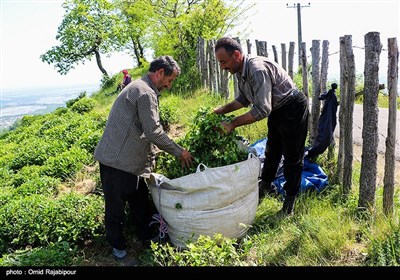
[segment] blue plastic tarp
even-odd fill
[[[311,162],[306,158],[304,158],[304,163],[300,188],[300,192],[303,192],[307,190],[314,190],[318,192],[324,189],[329,184],[327,176],[321,167],[316,163]],[[251,152],[258,156],[262,162],[264,162],[265,156],[265,148],[267,141],[267,137],[262,139],[258,140],[249,146],[249,152]],[[279,166],[276,176],[275,180],[273,182],[276,186],[279,193],[284,194],[283,187],[286,181],[283,175],[283,163],[284,159],[282,155],[282,159]]]

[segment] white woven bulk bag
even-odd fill
[[[212,237],[216,232],[230,238],[242,238],[254,220],[258,204],[258,178],[260,170],[260,160],[250,153],[248,160],[222,167],[208,168],[201,163],[195,173],[171,180],[162,175],[154,173],[151,174],[149,184],[152,197],[157,209],[168,225],[168,233],[172,243],[176,246],[185,247],[185,241],[196,241],[200,234]],[[201,172],[201,167],[205,168]]]

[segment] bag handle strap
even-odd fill
[[[202,167],[203,167],[203,171],[207,169],[209,168],[205,165],[206,164],[201,163],[197,166],[196,173],[197,173],[202,171],[201,168]]]

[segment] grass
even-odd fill
[[[284,219],[279,218],[275,215],[282,205],[282,198],[266,197],[259,202],[254,222],[243,239],[237,240],[218,238],[218,242],[212,238],[204,238],[192,244],[190,250],[182,251],[165,244],[154,244],[149,248],[144,248],[137,240],[129,223],[125,230],[125,235],[128,240],[128,251],[130,255],[141,260],[144,266],[172,265],[189,266],[218,266],[222,265],[253,266],[337,266],[396,265],[397,252],[400,251],[399,231],[400,227],[400,216],[398,210],[400,206],[400,193],[398,183],[395,190],[395,212],[390,218],[382,214],[383,186],[377,186],[376,205],[373,213],[365,214],[358,212],[358,191],[361,163],[354,159],[353,170],[353,186],[349,196],[343,197],[340,185],[331,185],[319,193],[313,192],[302,194],[297,201],[295,215]],[[217,107],[231,100],[226,100],[205,90],[198,90],[185,96],[171,92],[163,92],[159,104],[169,103],[173,105],[179,117],[176,124],[182,128],[180,134],[185,133],[194,115],[201,106]],[[81,266],[119,266],[111,257],[111,250],[103,235],[74,247],[74,255],[68,254],[68,265]],[[267,135],[267,119],[253,124],[237,128],[238,132],[251,143]],[[98,101],[96,110],[101,115],[106,115],[117,95],[109,95],[115,88],[121,76],[116,79],[116,84],[102,90],[92,97]],[[73,181],[78,182],[88,179],[100,183],[98,168],[78,173]],[[336,160],[328,161],[324,155],[318,158],[318,162],[329,178],[335,174]],[[43,259],[55,247],[41,248],[36,255]],[[133,79],[142,75],[147,68],[130,70]],[[36,259],[33,253],[30,263],[38,263],[41,259]],[[244,108],[234,113],[237,115],[245,112],[250,108]],[[64,249],[58,253],[61,259],[66,253]],[[97,188],[95,193],[101,193],[101,188]],[[63,182],[67,185],[73,185],[73,182]],[[4,260],[10,256],[3,256]]]
[[[275,213],[280,209],[282,202],[280,198],[265,197],[259,204],[254,222],[245,238],[237,241],[237,245],[227,250],[233,255],[239,255],[241,265],[246,266],[363,266],[367,264],[368,256],[372,241],[379,237],[383,242],[387,234],[399,228],[399,216],[397,212],[393,217],[388,218],[383,215],[381,207],[376,207],[376,213],[367,219],[359,215],[357,211],[359,176],[362,163],[355,161],[353,167],[353,187],[351,193],[348,197],[343,197],[340,185],[332,185],[320,193],[303,194],[297,201],[295,216],[283,220],[276,217]],[[178,123],[183,129],[183,134],[200,106],[218,107],[233,99],[226,100],[204,90],[197,90],[191,94],[183,96],[172,93],[163,93],[159,104],[164,102],[176,104],[176,110],[179,115]],[[171,260],[179,260],[186,266],[203,263],[196,259],[195,248],[191,258],[178,250],[168,249],[166,245],[155,245],[150,249],[143,248],[132,242],[129,248],[137,258],[141,259],[144,265],[155,266],[155,255],[169,260],[163,265],[177,263]],[[267,130],[267,120],[262,120],[253,124],[237,128],[238,132],[251,143],[266,136]],[[319,163],[329,176],[333,176],[336,162],[329,162],[321,156]],[[100,246],[92,252],[91,258],[97,262],[96,250],[100,252],[101,260],[104,256],[104,248],[106,244],[103,239]],[[209,245],[215,241],[211,239],[192,245],[202,248],[215,248],[215,244]],[[106,109],[110,107],[111,97],[100,98],[100,109]],[[382,194],[378,187],[377,198],[377,203],[382,204]],[[244,113],[249,109],[244,108],[234,113],[238,115]],[[222,261],[220,264],[214,262],[207,265],[224,265]],[[398,196],[394,198],[399,206]]]
[[[379,235],[383,241],[387,233],[399,228],[399,217],[397,212],[392,218],[384,217],[380,206],[376,208],[376,213],[367,219],[357,213],[359,176],[361,167],[361,162],[354,161],[353,170],[353,187],[351,193],[348,197],[343,197],[340,185],[332,185],[320,193],[303,194],[296,203],[296,216],[283,220],[276,217],[275,213],[280,209],[282,202],[279,198],[266,197],[259,204],[255,220],[246,237],[238,241],[232,254],[239,254],[242,266],[363,266],[367,264],[370,244]],[[200,106],[207,106],[216,107],[230,101],[221,98],[203,90],[198,90],[190,95],[183,97],[171,93],[163,95],[159,102],[173,102],[178,105],[179,117],[179,125],[186,127],[191,123],[191,119]],[[143,260],[144,265],[154,265],[154,255],[161,256],[169,260],[178,258],[187,266],[199,264],[194,253],[191,260],[181,252],[166,248],[167,245],[159,245],[143,251],[137,257]],[[253,124],[237,128],[239,134],[248,139],[251,143],[267,135],[267,121],[263,120]],[[328,176],[333,176],[336,163],[320,158],[320,166],[327,171]],[[244,113],[249,109],[244,108],[234,113],[238,115]],[[377,203],[382,204],[381,195],[377,192]],[[208,244],[203,242],[196,245],[202,248]],[[209,265],[223,265],[223,263],[209,263]],[[400,203],[396,196],[396,205]],[[214,242],[210,238],[209,243]]]

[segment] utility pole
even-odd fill
[[[287,8],[296,8],[297,6],[297,12],[298,30],[298,50],[299,68],[301,64],[301,49],[302,37],[301,18],[301,8],[304,7],[310,7],[310,3],[307,4],[309,5],[302,5],[299,3],[295,4],[291,5],[293,6],[289,6],[289,4],[285,4],[287,5]]]

